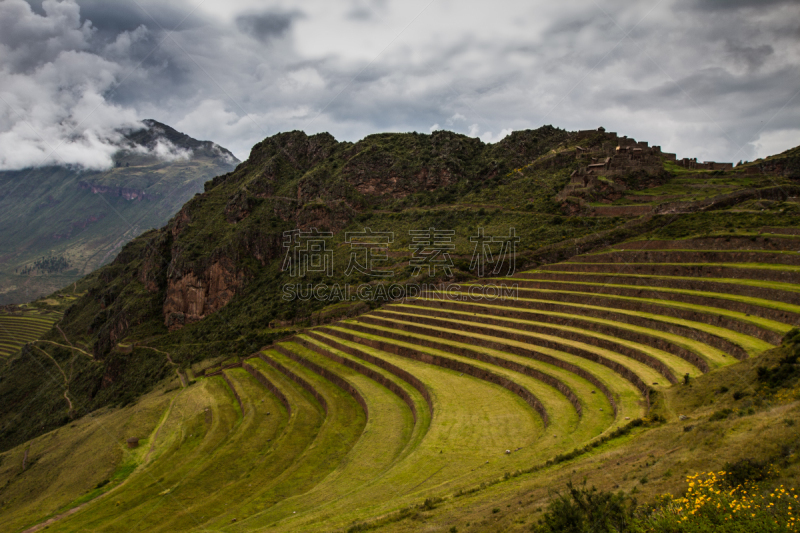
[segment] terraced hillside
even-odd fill
[[[53,326],[61,317],[64,313],[34,308],[20,307],[11,312],[0,311],[0,362],[4,362],[27,343],[37,340]]]
[[[798,322],[798,210],[795,166],[700,169],[677,165],[653,146],[645,159],[634,153],[596,166],[591,155],[634,141],[604,132],[572,133],[547,126],[514,134],[491,146],[453,133],[372,135],[356,143],[339,142],[326,134],[280,133],[255,146],[248,161],[210,182],[166,226],[133,239],[112,263],[52,296],[65,316],[34,345],[10,358],[0,372],[0,529],[20,532],[38,523],[59,531],[241,531],[420,530],[432,515],[443,516],[432,529],[488,530],[508,508],[522,507],[530,491],[592,472],[608,477],[606,488],[683,490],[668,477],[707,467],[695,452],[707,446],[752,456],[753,430],[772,435],[796,393],[755,398],[758,387],[735,381],[740,373],[755,383],[763,360],[773,364],[789,347],[772,350]],[[452,268],[417,271],[419,231],[436,239],[436,229],[450,237]],[[719,403],[742,417],[768,410],[760,425],[730,421],[730,433],[681,421]],[[426,285],[409,299],[320,297],[315,288],[359,284],[390,295],[392,286]],[[295,271],[300,234],[329,253],[326,271]],[[352,236],[384,236],[380,278],[363,271],[364,250]],[[479,240],[490,235],[493,248],[493,279],[485,279],[475,265]],[[665,465],[660,482],[644,485],[655,461]],[[500,250],[516,236],[521,237],[514,254]],[[528,530],[527,526],[508,518],[508,530]],[[478,527],[472,522],[473,508],[482,509]],[[712,383],[705,395],[692,386]]]
[[[140,530],[308,531],[357,530],[371,523],[402,529],[404,517],[481,489],[487,499],[532,481],[530,474],[591,450],[653,420],[649,406],[668,390],[719,368],[758,356],[777,345],[790,329],[800,324],[800,231],[762,229],[761,234],[627,242],[505,278],[477,281],[391,303],[366,314],[307,330],[275,343],[243,361],[225,361],[195,373],[196,384],[176,391],[159,425],[141,439],[137,467],[124,483],[110,483],[107,493],[49,526],[55,531],[114,531],[133,523]],[[516,294],[475,298],[475,286],[501,283],[518,288]],[[678,416],[663,405],[667,419]]]

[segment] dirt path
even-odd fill
[[[85,507],[90,502],[86,502],[65,512],[55,516],[41,523],[31,527],[23,531],[22,533],[34,533],[49,526],[58,521],[71,515],[76,513]]]
[[[31,345],[35,348],[47,356],[59,370],[62,375],[64,382],[65,389],[63,395],[69,406],[69,413],[71,417],[73,410],[73,405],[68,395],[69,390],[68,387],[68,380],[67,376],[61,367],[58,363],[50,354],[35,345]]]
[[[75,347],[71,345],[66,345],[54,342],[55,341],[41,340],[35,340],[31,344],[39,342],[42,342],[69,349],[77,351],[81,353],[94,360],[93,355],[79,348]]]
[[[188,380],[186,376],[180,369],[176,363],[172,360],[170,354],[161,350],[152,347],[139,345],[138,348],[144,348],[149,349],[158,353],[165,355],[169,363],[174,367],[179,378],[181,382],[182,387],[184,388],[188,387]]]

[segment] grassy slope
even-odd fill
[[[0,528],[6,531],[14,531],[74,507],[84,497],[115,489],[130,472],[130,467],[140,463],[151,442],[147,437],[154,431],[177,392],[164,393],[172,386],[165,384],[146,396],[135,406],[117,410],[107,409],[96,412],[69,425],[41,436],[0,455],[0,501],[3,507],[0,513]],[[131,437],[143,437],[140,448],[129,451],[125,441]],[[22,472],[22,461],[28,449],[28,468]]]
[[[546,455],[565,451],[564,441],[550,440],[528,405],[503,388],[377,350],[361,348],[421,377],[434,394],[435,411],[427,431],[417,433],[410,452],[394,456],[401,445],[396,440],[370,468],[396,460],[373,484],[335,487],[349,497],[330,502],[330,491],[314,488],[328,476],[350,478],[345,454],[367,427],[351,397],[275,351],[268,354],[319,387],[335,407],[327,421],[309,394],[260,360],[253,363],[289,396],[294,409],[285,426],[272,433],[275,443],[263,448],[271,425],[258,432],[259,394],[270,395],[243,371],[228,371],[245,403],[244,417],[223,378],[202,379],[177,395],[153,451],[150,466],[119,489],[120,499],[101,499],[56,527],[74,531],[102,525],[112,531],[138,522],[165,530],[192,527],[215,514],[214,527],[242,530],[274,524],[290,530],[295,523],[311,528],[341,526],[419,502],[425,498],[448,494],[544,461]],[[280,302],[278,286],[288,280],[273,261],[263,265],[237,247],[249,233],[264,230],[272,236],[291,226],[294,219],[283,219],[277,198],[256,202],[250,216],[235,225],[227,221],[223,212],[238,191],[258,185],[262,169],[288,163],[275,154],[244,166],[227,181],[216,182],[186,206],[192,222],[177,241],[172,241],[168,231],[152,232],[128,245],[115,263],[88,277],[78,291],[87,291],[61,324],[71,340],[103,356],[94,361],[53,350],[54,361],[75,365],[70,390],[82,410],[131,402],[175,371],[166,363],[166,352],[182,367],[248,354],[287,333],[267,326],[273,319],[302,319],[327,304]],[[607,245],[635,236],[666,239],[727,233],[755,234],[758,228],[792,226],[792,218],[777,210],[760,213],[723,211],[646,218],[626,226],[611,218],[563,217],[549,199],[567,181],[569,165],[553,169],[534,164],[513,172],[491,172],[494,162],[502,169],[522,168],[515,158],[501,156],[506,144],[484,149],[476,158],[463,157],[465,146],[451,148],[446,162],[426,163],[433,153],[426,136],[385,135],[366,138],[362,150],[344,164],[345,155],[352,156],[353,145],[343,145],[315,169],[286,171],[273,193],[292,196],[312,186],[320,192],[301,211],[343,197],[362,210],[335,235],[335,281],[342,282],[347,256],[343,232],[367,227],[394,230],[398,237],[392,247],[397,282],[409,279],[407,230],[422,227],[455,228],[457,278],[461,281],[473,279],[467,268],[472,247],[467,238],[479,227],[502,234],[512,225],[526,238],[520,260],[532,264],[563,259],[580,251],[576,239],[586,237],[593,246]],[[169,254],[171,249],[180,250],[170,267],[195,268],[214,254],[233,253],[250,280],[225,309],[180,331],[167,334],[161,313],[166,278],[157,278],[158,291],[147,292],[139,277],[150,253]],[[387,146],[396,152],[392,168],[408,180],[420,166],[468,169],[454,186],[412,193],[404,198],[379,198],[366,210],[364,200],[343,182],[347,165],[364,168],[380,160]],[[26,415],[43,431],[69,422],[59,387],[38,380],[29,359],[17,358],[3,371],[19,380],[11,386],[7,378],[0,382],[0,399],[31,397],[33,401],[2,415],[3,443],[6,447],[26,436],[15,432],[15,420]],[[621,324],[626,327],[669,339],[722,365],[732,362],[713,347],[670,334]],[[129,324],[124,341],[140,341],[161,351],[135,348],[132,354],[120,354],[109,341],[109,333],[123,318]],[[251,488],[242,467],[260,459],[260,453],[274,454],[275,461],[258,468],[265,483]],[[499,502],[521,479],[516,477],[490,490],[487,502]],[[767,346],[745,335],[732,336],[757,354]],[[724,329],[670,318],[670,322],[727,335]],[[638,412],[636,393],[624,393],[624,410]],[[516,443],[526,451],[505,457],[502,451]],[[219,479],[227,479],[219,495],[208,488]],[[229,473],[208,460],[237,465]],[[111,386],[96,389],[105,376],[112,376]],[[608,384],[619,380],[608,371],[601,369]],[[587,421],[588,434],[597,434],[594,419]],[[209,428],[203,409],[207,406],[213,411]],[[160,271],[166,270],[169,256],[161,256]],[[540,251],[542,245],[553,245],[554,253]],[[293,497],[272,508],[272,504],[289,494]],[[667,413],[674,415],[675,404],[666,403]],[[56,341],[59,335],[51,330],[47,339]],[[237,455],[235,451],[246,444],[253,445]],[[272,413],[284,411],[274,403]]]
[[[664,493],[681,494],[688,488],[685,476],[696,472],[720,470],[725,462],[748,458],[783,463],[773,484],[795,487],[800,476],[800,465],[795,454],[786,454],[799,444],[795,424],[800,418],[800,402],[797,389],[775,395],[760,395],[737,401],[732,398],[733,391],[755,392],[756,388],[756,369],[759,365],[774,364],[783,353],[777,350],[733,366],[718,369],[693,381],[690,386],[677,386],[665,392],[656,410],[668,419],[667,423],[651,429],[639,430],[578,458],[480,490],[470,495],[449,499],[436,510],[418,509],[402,521],[391,521],[380,530],[409,532],[423,529],[446,530],[454,526],[461,532],[473,532],[490,530],[516,532],[529,531],[531,525],[551,497],[553,490],[561,490],[569,480],[576,482],[584,479],[601,489],[633,491],[640,502],[647,502]],[[708,416],[724,408],[732,408],[735,414],[727,419],[711,422]],[[678,414],[689,417],[685,420],[679,420]],[[721,387],[726,387],[728,392],[720,394]]]
[[[541,448],[549,435],[534,431],[530,446],[540,453],[490,453],[531,430],[510,415],[508,392],[500,389],[487,396],[487,385],[458,374],[386,354],[379,355],[420,375],[436,394],[436,409],[430,430],[410,454],[397,456],[392,467],[367,484],[339,481],[336,472],[308,494],[286,501],[287,512],[278,507],[243,520],[256,499],[270,478],[271,437],[279,448],[289,432],[283,408],[241,370],[230,374],[245,404],[245,419],[221,378],[209,378],[181,391],[151,393],[138,407],[115,410],[44,436],[30,443],[34,464],[22,475],[12,458],[21,459],[22,447],[2,454],[5,475],[4,500],[28,493],[28,486],[47,486],[39,477],[52,471],[48,464],[74,454],[77,445],[94,457],[103,449],[107,460],[78,463],[30,505],[2,515],[9,531],[31,522],[32,516],[47,516],[92,490],[93,486],[132,461],[151,465],[146,469],[135,470],[124,485],[108,484],[111,492],[72,516],[49,527],[56,531],[75,531],[101,526],[104,531],[129,530],[131,523],[168,531],[178,527],[199,527],[216,514],[216,524],[232,531],[248,531],[271,524],[276,530],[299,531],[316,524],[330,530],[410,504],[418,504],[429,494],[445,495],[445,500],[430,507],[419,506],[401,518],[391,513],[381,531],[411,531],[457,527],[459,531],[526,531],[555,488],[584,477],[603,489],[635,489],[643,501],[665,492],[679,495],[685,488],[684,474],[720,468],[725,460],[781,456],[782,450],[797,444],[796,431],[783,421],[800,419],[800,402],[791,394],[764,395],[756,391],[755,368],[774,363],[781,354],[781,349],[693,379],[690,385],[663,390],[653,410],[668,421],[612,441],[578,458],[529,474],[520,474],[481,489],[480,482],[502,478],[502,473],[535,465],[564,449],[564,444]],[[119,439],[133,432],[142,435],[155,432],[136,452],[127,453]],[[793,485],[800,471],[791,454],[775,482]],[[742,413],[713,423],[707,417],[726,406]],[[482,407],[451,419],[460,403]],[[206,406],[213,410],[211,427],[203,420]],[[457,497],[458,489],[478,488],[476,492]],[[752,395],[735,401],[733,391],[742,391]],[[334,494],[344,494],[348,497],[325,504]],[[358,465],[345,464],[337,471],[342,474]],[[374,454],[359,455],[359,460],[370,462]],[[494,399],[500,401],[500,413],[492,407]],[[292,406],[300,399],[292,395]],[[530,409],[520,404],[521,413]]]

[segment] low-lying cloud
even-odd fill
[[[135,111],[113,104],[105,96],[121,78],[123,70],[120,64],[91,51],[91,40],[95,31],[90,21],[81,21],[78,5],[73,3],[45,0],[43,4],[44,16],[33,13],[28,4],[21,0],[4,0],[0,5],[0,120],[0,169],[17,169],[32,166],[55,165],[72,165],[95,169],[108,167],[124,130],[141,127]]]

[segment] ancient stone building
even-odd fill
[[[591,159],[591,163],[573,172],[569,183],[556,198],[562,202],[571,196],[580,197],[597,188],[601,178],[607,178],[605,186],[614,189],[615,185],[612,176],[623,175],[633,171],[642,171],[652,174],[657,174],[663,170],[665,161],[672,161],[685,168],[704,170],[729,170],[733,168],[733,163],[702,162],[698,163],[696,158],[677,160],[675,153],[663,153],[660,146],[650,146],[644,141],[637,141],[626,136],[618,137],[616,132],[607,132],[602,127],[595,130],[581,130],[576,133],[577,140],[586,139],[600,135],[604,138],[601,144],[585,148],[577,145],[574,156],[579,160]]]

